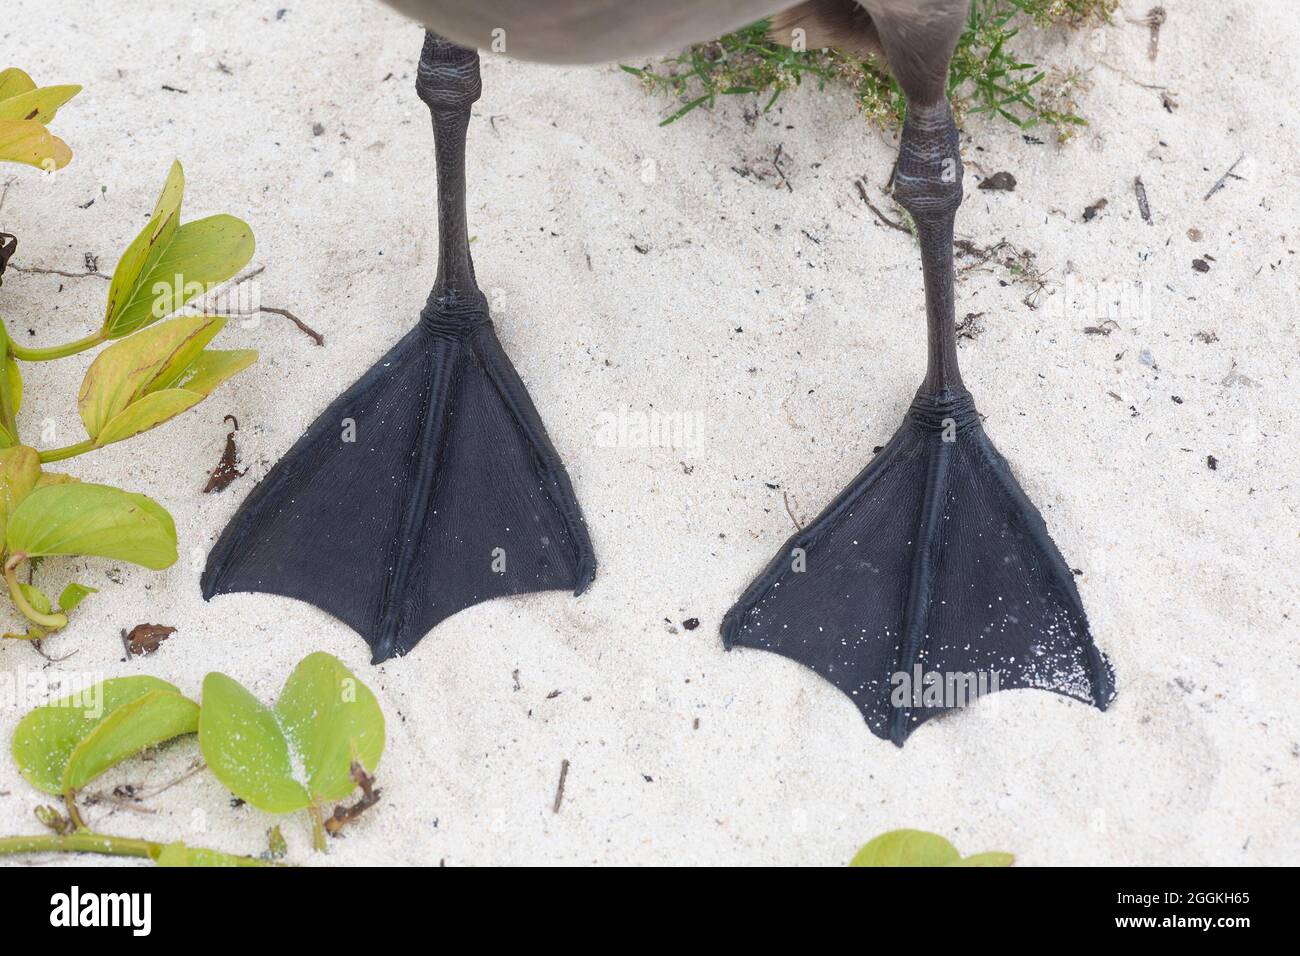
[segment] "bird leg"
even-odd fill
[[[417,93],[429,108],[433,122],[437,179],[439,253],[437,277],[430,298],[430,307],[438,304],[486,307],[486,300],[476,283],[469,247],[466,206],[466,139],[472,104],[481,96],[480,58],[476,50],[463,48],[427,30],[415,80]]]
[[[928,336],[927,374],[920,391],[938,396],[964,392],[957,359],[955,329],[953,238],[955,215],[963,197],[962,181],[963,169],[956,126],[947,100],[930,105],[909,104],[902,134],[894,190],[895,197],[913,218],[920,243],[926,300]]]
[[[900,746],[921,723],[996,690],[1042,688],[1105,708],[1114,696],[1114,671],[1094,644],[1071,571],[1050,538],[1043,521],[988,438],[957,368],[952,231],[962,196],[962,168],[956,127],[947,101],[910,96],[896,175],[895,197],[913,218],[921,247],[928,331],[927,372],[902,425],[868,465],[813,522],[791,538],[723,619],[724,645],[767,650],[800,662],[830,680],[854,702],[873,733]]]
[[[211,553],[202,581],[204,598],[235,591],[264,591],[310,602],[352,627],[370,643],[375,664],[410,651],[431,628],[465,608],[499,597],[559,589],[582,593],[596,572],[591,542],[567,473],[521,380],[495,334],[487,303],[475,280],[466,219],[466,139],[472,105],[481,93],[478,53],[426,32],[415,88],[432,113],[437,173],[439,253],[436,281],[416,325],[326,409],[248,497]]]

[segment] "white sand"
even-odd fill
[[[1117,667],[1120,697],[1108,714],[1043,692],[1004,693],[918,731],[902,752],[870,735],[850,701],[814,674],[776,655],[721,650],[720,616],[791,531],[782,492],[803,521],[815,515],[895,429],[920,377],[924,353],[919,259],[909,239],[877,224],[852,185],[859,175],[880,207],[895,145],[857,119],[850,96],[797,93],[751,124],[742,98],[660,130],[665,108],[614,67],[549,68],[488,57],[471,131],[470,202],[475,261],[501,335],[570,469],[602,564],[588,595],[546,594],[477,606],[442,624],[409,657],[372,669],[362,639],[311,606],[253,594],[202,602],[197,583],[205,552],[247,491],[325,405],[412,324],[430,286],[436,248],[429,118],[411,90],[420,29],[365,0],[270,2],[101,4],[92,19],[67,0],[6,0],[2,57],[45,82],[87,85],[54,123],[77,156],[57,177],[9,169],[0,225],[22,237],[18,264],[78,270],[87,251],[107,270],[144,220],[173,157],[186,164],[188,218],[231,211],[255,227],[264,303],[292,309],[328,337],[321,349],[276,317],[223,333],[224,345],[261,348],[262,362],[198,409],[152,434],[72,462],[68,471],[155,495],[177,518],[183,560],[163,574],[95,561],[49,561],[37,579],[56,592],[71,575],[100,588],[46,651],[74,657],[50,666],[20,642],[0,646],[0,669],[24,681],[60,673],[161,675],[197,697],[204,673],[220,668],[270,701],[294,663],[313,649],[337,654],[377,691],[389,721],[380,805],[324,858],[311,854],[305,817],[284,821],[295,863],[842,863],[870,836],[902,825],[942,831],[965,852],[1005,848],[1023,863],[1272,864],[1296,861],[1298,822],[1296,301],[1297,21],[1283,0],[1199,4],[1173,0],[1154,65],[1137,0],[1097,36],[1036,35],[1035,54],[1083,68],[1092,86],[1079,100],[1092,125],[1067,147],[1028,144],[1010,124],[969,121],[964,142],[968,195],[957,230],[981,244],[1005,237],[1034,252],[1050,283],[1035,312],[1001,269],[968,272],[959,285],[958,313],[985,311],[983,335],[961,347],[965,371],[995,441],[1013,464],[1078,578],[1097,640]],[[256,853],[271,822],[202,773],[128,811],[90,805],[92,826]],[[16,336],[51,344],[88,333],[101,318],[106,282],[10,273],[0,307]],[[73,401],[86,356],[27,371],[26,436],[47,446],[80,438]],[[1106,316],[1050,306],[1070,271],[1079,285],[1145,282],[1152,307],[1106,337],[1082,334]],[[600,446],[600,423],[620,410],[701,416],[702,441],[686,449]],[[91,789],[168,784],[198,754],[192,739],[116,769]],[[6,748],[0,758],[0,833],[33,832],[39,795],[19,777]],[[237,414],[246,476],[218,497],[199,493],[225,437],[224,414]],[[154,657],[124,661],[118,631],[146,620],[180,628]],[[976,191],[980,177],[1006,168],[1020,181],[1013,194]],[[2,738],[32,702],[8,695],[0,712]],[[1241,175],[1207,202],[1201,196],[1242,152]],[[1143,178],[1155,223],[1140,219],[1131,182]],[[561,813],[551,811],[562,759],[572,762]],[[1171,114],[1144,84],[1168,86],[1179,105]],[[788,191],[766,164],[780,146]],[[1081,210],[1101,196],[1110,204],[1088,224]]]

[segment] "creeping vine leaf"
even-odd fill
[[[913,829],[900,829],[881,834],[862,847],[855,855],[849,865],[853,867],[895,867],[1010,866],[1015,858],[1010,854],[995,852],[977,854],[963,859],[952,843],[937,834]]]
[[[251,227],[236,217],[220,214],[181,225],[181,203],[184,190],[184,174],[179,162],[174,162],[150,220],[119,260],[111,282],[102,333],[105,338],[119,338],[180,310],[189,301],[234,276],[253,256],[255,245]]]
[[[97,593],[99,589],[83,585],[75,581],[69,583],[60,594],[59,603],[59,610],[66,613],[72,610],[88,596],[93,593]]]
[[[46,125],[54,116],[57,110],[80,91],[81,86],[65,85],[39,88],[25,72],[16,68],[0,70],[0,161],[15,162],[49,170],[63,168],[71,159],[71,150],[62,140],[48,131]]]
[[[7,551],[30,558],[54,555],[87,555],[126,561],[156,570],[168,567],[177,560],[175,527],[170,515],[158,504],[144,495],[130,493],[108,486],[76,482],[48,484],[28,494],[9,517],[6,538]]]
[[[92,363],[83,379],[78,402],[83,423],[96,448],[119,441],[157,426],[196,405],[224,381],[254,362],[258,356],[255,350],[206,350],[206,346],[226,324],[223,318],[207,316],[184,316],[142,331],[105,349]]]
[[[43,471],[40,465],[80,455],[146,431],[187,410],[256,359],[256,352],[205,350],[225,320],[190,314],[145,332],[140,330],[176,313],[217,284],[233,277],[252,257],[255,245],[250,227],[235,216],[217,215],[187,223],[180,222],[185,180],[180,163],[173,163],[148,223],[124,251],[111,278],[103,322],[98,331],[75,341],[43,347],[14,341],[0,320],[0,563],[12,603],[30,622],[25,632],[6,632],[2,636],[36,641],[68,625],[68,614],[96,589],[72,582],[63,589],[56,608],[44,590],[17,578],[21,563],[55,555],[85,555],[130,561],[156,570],[176,561],[176,534],[172,519],[162,507],[144,496]],[[24,390],[18,361],[49,361],[74,355],[124,337],[92,362],[79,395],[79,408],[90,439],[39,451],[23,444],[17,423]],[[70,161],[71,150],[45,127],[81,88],[74,85],[39,87],[22,69],[0,69],[0,159],[54,169]],[[18,248],[15,236],[0,232],[0,275]]]
[[[147,676],[111,679],[31,711],[19,723],[13,735],[12,753],[22,775],[36,787],[50,794],[65,794],[70,790],[77,790],[104,771],[145,748],[197,729],[200,708],[167,682]]]
[[[38,454],[35,450],[23,445],[0,450],[0,540],[5,535],[9,517],[15,509],[35,488],[41,472]]]
[[[220,673],[209,673],[204,682],[199,728],[200,747],[210,769],[232,793],[256,807],[272,813],[288,813],[345,798],[358,785],[351,770],[354,761],[373,773],[383,752],[385,737],[384,718],[374,695],[339,660],[320,651],[307,656],[291,673],[274,708],[266,707],[236,681]]]

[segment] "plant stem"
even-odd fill
[[[313,849],[318,852],[328,852],[328,848],[321,810],[318,805],[313,804],[307,809],[312,820],[313,843]]]
[[[93,450],[97,447],[93,439],[87,439],[70,445],[38,452],[41,463],[55,462],[76,456]]]
[[[102,330],[87,337],[61,345],[42,348],[26,348],[11,340],[11,348],[15,357],[26,361],[48,361],[66,357],[80,353],[96,346],[107,340]]]
[[[86,830],[81,830],[70,834],[51,834],[0,838],[0,856],[25,853],[58,852],[81,853],[94,853],[103,855],[156,858],[163,848],[162,844],[140,839],[106,835]]]
[[[42,627],[57,630],[67,625],[68,619],[63,613],[47,614],[35,609],[28,601],[20,586],[15,573],[16,568],[28,557],[22,552],[15,552],[4,565],[4,574],[13,603],[30,621]]]
[[[77,832],[86,831],[88,828],[85,823],[76,804],[76,790],[69,789],[64,794],[65,806],[68,813],[68,817]]]
[[[85,829],[66,834],[50,834],[6,837],[0,838],[0,856],[30,853],[91,853],[111,856],[136,857],[157,861],[165,848],[164,844],[142,839],[103,834]],[[243,856],[231,856],[234,865],[260,867],[282,865],[255,857]]]
[[[9,357],[12,352],[12,343],[2,319],[0,319],[0,377],[0,425],[14,444],[20,444],[14,406],[12,386],[9,380],[10,374]]]

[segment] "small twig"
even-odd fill
[[[783,491],[783,497],[786,511],[792,522],[798,531],[803,531],[803,526],[796,517],[791,508],[788,493]]]
[[[8,267],[14,271],[31,274],[44,274],[72,278],[78,278],[93,277],[111,281],[111,276],[95,270],[84,270],[80,272],[74,272],[57,269],[38,267],[25,267],[12,264]]]
[[[39,639],[28,641],[33,650],[46,661],[52,663],[59,663],[65,661],[79,653],[79,648],[59,657],[53,657],[44,651],[43,646],[43,637]]]
[[[782,183],[787,189],[787,191],[792,193],[792,187],[789,182],[780,166],[780,161],[783,150],[783,144],[778,144],[772,163],[780,178]]]
[[[553,804],[553,813],[557,815],[560,811],[564,795],[567,776],[570,766],[570,762],[567,758],[562,760],[557,788]]]
[[[324,346],[324,337],[307,325],[289,310],[272,307],[260,307],[258,311],[281,316],[287,318],[296,325],[298,329],[314,340],[317,346]]]
[[[132,791],[128,798],[111,792],[97,791],[82,796],[87,805],[106,803],[114,807],[139,813],[154,814],[158,810],[134,805],[149,800],[192,778],[206,769],[206,765],[203,760],[196,758],[191,761],[188,769],[177,777],[150,790],[127,785]]]
[[[358,762],[354,761],[351,766],[352,777],[362,791],[362,797],[353,805],[336,807],[331,816],[323,821],[324,830],[332,837],[340,837],[343,827],[359,818],[365,811],[379,802],[382,791],[374,787],[374,778],[367,774],[363,766]]]
[[[1235,175],[1234,171],[1239,164],[1244,160],[1245,155],[1243,152],[1227,171],[1223,174],[1203,197],[1203,201],[1207,200],[1224,187],[1229,178],[1239,179],[1243,178]]]
[[[911,231],[904,225],[885,216],[870,200],[862,180],[855,180],[855,185],[862,199],[874,216],[884,225],[911,236]]]
[[[233,317],[246,317],[260,312],[277,315],[289,319],[305,334],[312,338],[317,346],[323,346],[325,341],[323,336],[307,325],[292,312],[285,309],[274,307],[260,306],[248,312],[229,312],[223,314]],[[229,282],[229,288],[233,289],[261,274],[267,268],[264,264]]]
[[[1139,175],[1134,181],[1134,188],[1140,214],[1143,220],[1148,224],[1152,224],[1152,218],[1149,205],[1148,198],[1142,179]]]

